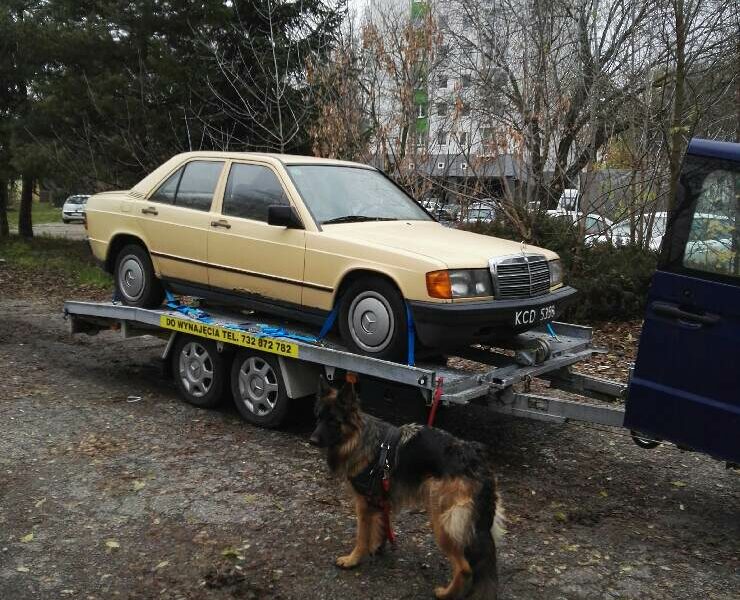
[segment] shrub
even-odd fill
[[[532,236],[528,243],[553,250],[560,255],[566,274],[566,282],[579,290],[579,299],[563,318],[588,323],[599,320],[628,320],[643,317],[650,282],[657,260],[657,253],[630,246],[616,248],[608,243],[599,243],[592,246],[584,246],[578,239],[576,229],[561,220],[553,219],[542,213],[535,216],[532,223]],[[518,241],[516,230],[504,221],[497,221],[491,224],[470,226],[466,228],[475,232]]]

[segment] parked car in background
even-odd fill
[[[552,218],[562,220],[570,224],[574,227],[580,227],[582,219],[584,222],[584,243],[589,246],[598,243],[607,243],[611,241],[611,231],[613,224],[612,220],[595,213],[584,214],[579,212],[572,212],[559,209],[555,210],[548,210],[546,214]]]
[[[62,208],[62,219],[65,224],[74,221],[84,222],[85,218],[85,208],[90,195],[78,195],[69,196],[66,200]]]
[[[177,292],[251,308],[320,325],[335,308],[340,336],[350,350],[379,358],[398,359],[404,355],[408,336],[408,314],[412,315],[418,341],[429,348],[451,348],[503,338],[556,318],[574,297],[575,289],[564,285],[559,255],[549,250],[441,226],[399,187],[377,170],[362,164],[309,157],[252,153],[194,152],[175,156],[129,190],[93,195],[87,206],[88,235],[93,254],[113,276],[118,295],[126,305],[152,307],[161,304],[165,286]]]
[[[468,209],[467,214],[461,221],[462,223],[469,224],[487,224],[493,222],[495,218],[495,209],[493,205],[486,202],[480,202],[472,203]]]
[[[642,228],[643,233],[640,237],[639,231],[635,231],[635,241],[649,237],[646,247],[651,250],[655,251],[659,250],[666,230],[667,222],[667,212],[658,211],[653,216],[651,229],[649,215],[643,215],[638,226]],[[612,241],[615,246],[624,246],[630,244],[631,240],[631,224],[625,220],[613,226],[612,231]]]

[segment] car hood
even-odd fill
[[[490,258],[508,255],[520,255],[522,250],[522,243],[446,227],[436,222],[422,221],[380,221],[329,225],[323,225],[323,235],[355,243],[361,239],[365,245],[378,246],[397,249],[421,255],[444,263],[449,268],[486,268]],[[544,254],[548,260],[557,258],[557,254],[551,251],[533,246],[526,246],[526,253]]]

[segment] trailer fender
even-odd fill
[[[318,387],[318,380],[319,376],[322,372],[322,366],[280,356],[278,356],[281,371],[286,390],[287,396],[292,399],[316,394]]]

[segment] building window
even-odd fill
[[[463,74],[461,80],[461,84],[463,88],[467,88],[471,86],[472,82],[472,78],[471,74]]]
[[[448,77],[441,74],[438,78],[438,87],[441,88],[447,88],[448,84]]]
[[[440,145],[446,145],[447,143],[447,132],[440,130],[437,134],[437,143]],[[441,168],[445,167],[443,165]]]
[[[447,15],[445,14],[440,14],[438,18],[438,25],[440,29],[447,29],[449,26],[449,20]]]
[[[446,166],[444,162],[439,162],[437,163],[437,167],[439,170],[443,170],[445,167]]]
[[[457,134],[458,140],[458,142],[460,146],[465,146],[467,143],[467,132],[460,132]]]
[[[447,103],[443,102],[439,102],[438,104],[437,102],[437,115],[439,116],[443,116],[447,115],[448,110],[448,106]]]
[[[468,166],[467,163],[463,162],[462,164],[461,162],[461,170],[467,170]]]
[[[439,51],[440,57],[444,59],[448,57],[450,53],[450,46],[447,44],[445,44],[440,47]]]
[[[472,22],[472,18],[468,15],[464,15],[462,18],[462,27],[467,30],[468,29],[472,28],[473,23]]]

